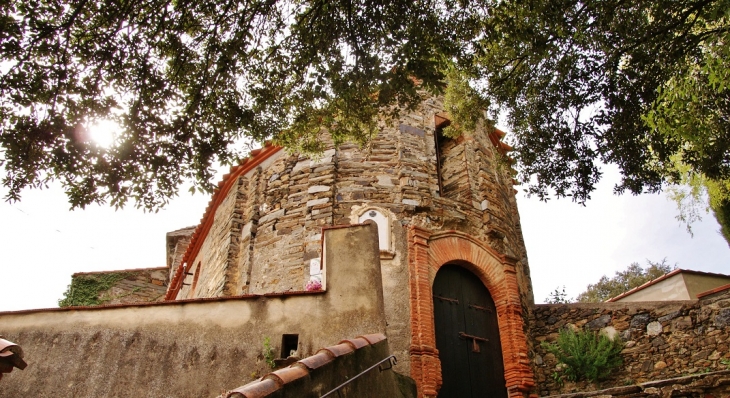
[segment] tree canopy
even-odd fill
[[[647,259],[647,267],[643,268],[636,262],[632,263],[623,271],[617,271],[613,277],[602,276],[598,282],[594,284],[589,284],[585,291],[579,294],[576,298],[576,302],[602,302],[626,292],[647,282],[662,276],[671,271],[676,269],[676,265],[672,266],[667,263],[665,258],[660,262],[652,262]]]
[[[144,208],[156,209],[176,194],[182,180],[194,180],[200,188],[210,189],[213,162],[234,163],[242,156],[241,139],[272,140],[297,152],[319,151],[324,130],[338,143],[348,141],[364,143],[378,132],[377,115],[395,116],[399,108],[419,104],[423,93],[444,94],[455,126],[470,126],[488,110],[492,119],[503,113],[513,134],[514,157],[521,181],[532,183],[530,191],[544,199],[551,194],[586,201],[600,177],[600,162],[618,164],[624,178],[616,191],[653,191],[681,178],[677,163],[712,180],[730,179],[730,156],[728,152],[728,62],[730,0],[641,0],[475,1],[431,0],[359,1],[195,0],[0,0],[0,163],[8,199],[18,199],[23,189],[61,180],[74,207],[102,201],[119,207],[131,199]],[[106,148],[89,140],[89,126],[103,119],[115,119],[121,129],[115,142]]]

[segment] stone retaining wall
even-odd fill
[[[700,300],[689,301],[549,305],[536,305],[533,310],[534,317],[531,327],[534,344],[533,363],[541,396],[563,393],[595,390],[609,387],[626,385],[727,369],[730,365],[730,291],[726,291]],[[560,328],[574,327],[603,332],[622,338],[626,346],[622,353],[624,363],[609,379],[595,385],[584,382],[575,383],[564,381],[562,387],[558,380],[561,374],[556,359],[539,344],[544,341],[551,342],[556,341]]]

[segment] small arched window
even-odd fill
[[[380,251],[390,251],[390,226],[388,217],[383,214],[379,211],[372,209],[368,209],[358,219],[358,223],[363,223],[366,221],[371,220],[376,223],[378,228],[379,246]]]

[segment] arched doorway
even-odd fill
[[[466,269],[454,264],[446,264],[439,269],[433,283],[433,302],[436,345],[441,363],[442,379],[443,383],[437,396],[443,398],[482,397],[498,398],[507,397],[502,351],[495,304],[489,292],[477,276]]]

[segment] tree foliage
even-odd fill
[[[571,298],[569,298],[565,290],[565,286],[562,286],[562,289],[558,287],[553,291],[549,293],[548,297],[543,301],[547,304],[567,304],[572,302],[574,300]]]
[[[182,180],[192,179],[209,189],[213,161],[233,163],[242,155],[235,146],[238,139],[273,140],[293,150],[309,152],[321,149],[321,135],[326,129],[336,143],[348,140],[362,143],[376,134],[376,115],[384,111],[417,104],[421,100],[416,86],[436,92],[443,87],[444,60],[458,55],[456,44],[460,29],[443,28],[438,3],[429,0],[392,2],[236,0],[82,0],[78,1],[24,0],[0,0],[0,43],[3,71],[0,81],[0,161],[6,172],[3,182],[10,199],[17,199],[24,187],[39,187],[51,180],[62,180],[73,207],[106,200],[118,207],[131,198],[146,208],[156,208],[175,195]],[[96,120],[113,118],[122,128],[115,144],[105,149],[88,140],[88,128]]]
[[[518,1],[496,2],[487,19],[479,47],[478,74],[487,81],[488,90],[499,110],[507,109],[509,123],[516,138],[516,158],[523,182],[536,176],[537,181],[529,190],[544,199],[551,191],[581,202],[587,199],[600,176],[599,162],[618,164],[623,176],[621,183],[614,189],[618,192],[658,191],[667,180],[677,174],[674,164],[676,155],[694,170],[715,179],[728,177],[730,168],[726,122],[727,91],[714,82],[723,80],[730,62],[727,56],[730,4],[727,0],[585,1]],[[698,117],[713,113],[716,118],[697,131],[683,115],[685,106],[690,106]],[[706,97],[690,94],[698,90],[706,92]],[[672,122],[674,116],[683,120],[679,123]],[[646,119],[651,110],[654,116]]]
[[[514,134],[515,158],[522,181],[532,181],[530,191],[544,199],[551,193],[585,202],[601,175],[599,162],[618,164],[624,176],[617,192],[658,191],[665,182],[678,178],[676,159],[712,180],[730,179],[727,128],[728,17],[730,0],[643,0],[628,2],[613,0],[504,1],[402,0],[386,1],[200,0],[0,0],[0,159],[8,199],[18,199],[22,190],[60,179],[74,207],[102,201],[121,207],[131,198],[145,208],[158,208],[174,195],[183,180],[195,180],[198,188],[211,189],[212,163],[234,163],[242,156],[241,139],[272,140],[295,151],[316,152],[322,148],[321,137],[327,131],[335,142],[365,142],[379,131],[378,115],[397,116],[398,108],[416,105],[424,92],[445,94],[455,130],[468,130],[490,110],[493,119],[503,112]],[[107,148],[89,140],[89,127],[103,119],[114,119],[121,128],[115,142]]]
[[[587,289],[576,297],[576,302],[602,302],[626,292],[647,282],[662,276],[672,270],[676,269],[676,265],[672,266],[667,263],[665,258],[660,262],[652,262],[647,260],[648,267],[642,268],[639,264],[635,262],[630,265],[623,271],[616,271],[614,277],[610,278],[604,275],[600,279],[597,283],[588,285]]]
[[[730,180],[719,181],[709,179],[700,174],[690,174],[681,180],[681,184],[669,186],[669,197],[676,202],[679,212],[676,218],[687,226],[688,233],[692,233],[691,227],[693,223],[702,219],[702,215],[711,211],[720,225],[720,233],[730,246]]]

